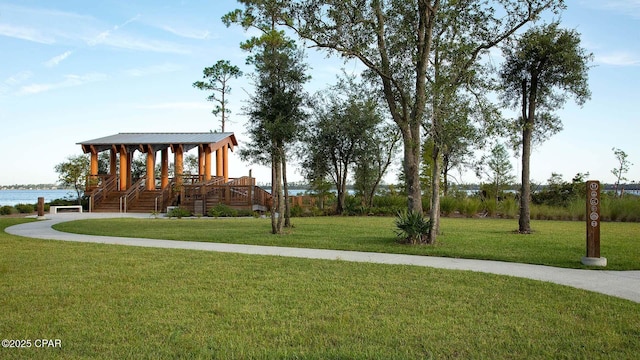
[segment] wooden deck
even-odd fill
[[[102,176],[91,182],[92,186],[86,190],[89,197],[89,211],[96,212],[150,212],[161,213],[166,212],[168,206],[179,206],[189,210],[198,215],[206,215],[209,209],[219,204],[223,204],[238,210],[265,212],[270,208],[271,200],[271,194],[255,185],[255,178],[245,177],[231,179],[225,183],[223,177],[215,177],[205,182],[193,177],[184,177],[181,186],[176,186],[175,179],[172,179],[168,186],[163,189],[147,190],[145,186],[147,182],[145,178],[141,178],[126,191],[118,191],[117,180],[115,176]]]

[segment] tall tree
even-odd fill
[[[203,77],[204,81],[197,81],[193,83],[193,86],[201,90],[214,91],[211,95],[207,97],[207,100],[217,103],[211,112],[217,117],[220,113],[221,121],[221,132],[225,132],[225,126],[228,116],[232,112],[227,108],[228,102],[227,95],[231,94],[231,88],[228,83],[232,79],[237,78],[243,75],[242,71],[236,66],[231,64],[228,60],[220,60],[211,67],[206,67],[203,71]]]
[[[617,164],[615,168],[610,171],[616,178],[615,188],[614,188],[616,196],[618,196],[618,190],[620,187],[622,181],[626,181],[628,180],[624,175],[629,171],[629,167],[633,164],[627,159],[628,155],[622,150],[614,147],[612,150],[616,158]],[[622,188],[620,191],[619,196],[622,197],[624,189]]]
[[[447,19],[454,25],[457,18],[466,20],[458,25],[447,27],[458,34],[466,34],[469,41],[460,41],[451,52],[460,54],[455,58],[457,71],[446,77],[438,85],[441,91],[454,82],[463,82],[480,56],[529,22],[537,18],[541,11],[548,9],[557,10],[563,7],[563,0],[506,0],[497,2],[422,0],[303,0],[294,2],[293,15],[282,23],[291,27],[302,37],[317,47],[336,52],[344,57],[357,59],[366,66],[381,87],[392,118],[402,133],[404,149],[404,171],[409,210],[422,213],[422,193],[420,185],[421,125],[425,119],[428,96],[427,80],[430,64],[433,59],[434,30],[445,18],[439,15],[447,12]],[[433,243],[437,235],[439,214],[439,161],[435,161],[433,194],[430,214],[433,225],[428,241]],[[440,96],[431,101],[433,114],[440,112],[448,94],[445,90]],[[431,116],[431,131],[435,137],[442,131],[437,117]],[[436,148],[433,154],[438,160],[441,156],[440,149]]]
[[[500,143],[496,143],[491,149],[491,153],[481,159],[477,173],[478,177],[483,177],[483,173],[487,177],[490,182],[492,195],[497,206],[500,197],[507,186],[512,184],[515,180],[513,173],[512,175],[513,167],[509,159],[509,155],[505,147]]]
[[[328,174],[332,179],[337,191],[337,202],[336,211],[339,215],[343,212],[347,192],[346,188],[350,173],[358,163],[366,162],[375,160],[366,157],[373,155],[373,147],[378,145],[373,144],[374,136],[383,120],[374,98],[366,95],[361,86],[356,85],[351,77],[340,79],[339,83],[328,91],[318,94],[313,116],[308,128],[305,138],[305,145],[306,153],[304,163],[307,178],[312,181],[314,177],[324,178]]]
[[[86,185],[87,177],[89,173],[90,163],[89,155],[84,155],[71,156],[67,157],[66,161],[56,165],[55,170],[58,174],[60,183],[65,186],[73,186],[76,192],[78,204],[81,204],[81,197]]]
[[[222,20],[228,26],[235,24],[241,25],[244,29],[254,28],[260,32],[260,36],[253,37],[240,45],[242,49],[250,52],[247,62],[256,68],[254,78],[256,88],[246,112],[249,117],[248,130],[251,141],[246,149],[240,151],[241,156],[262,163],[269,163],[272,168],[272,185],[273,207],[271,212],[272,224],[272,233],[277,234],[282,233],[283,226],[291,226],[288,198],[286,168],[287,148],[298,138],[301,123],[307,116],[303,108],[307,99],[302,85],[310,79],[306,73],[307,67],[303,60],[303,55],[293,40],[289,39],[284,32],[278,29],[278,24],[287,16],[283,11],[285,2],[277,0],[241,0],[245,6],[244,10],[237,9],[223,16]]]
[[[354,173],[354,188],[362,197],[363,206],[372,207],[374,196],[387,170],[391,164],[397,151],[397,146],[400,140],[400,135],[396,128],[385,122],[383,122],[374,128],[371,134],[365,137],[356,159]]]
[[[510,43],[503,49],[505,60],[500,75],[503,86],[501,96],[505,104],[520,110],[520,116],[513,121],[514,129],[521,135],[519,142],[521,149],[522,168],[520,198],[519,233],[530,233],[530,203],[531,199],[530,176],[530,162],[532,141],[541,141],[558,132],[562,126],[561,121],[554,111],[562,107],[569,95],[573,95],[577,104],[582,105],[591,97],[588,85],[588,64],[592,57],[580,44],[580,35],[574,30],[560,29],[558,22],[533,28],[524,33],[518,40]]]

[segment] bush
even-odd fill
[[[431,220],[425,218],[422,213],[410,211],[408,212],[399,212],[396,217],[395,224],[398,230],[396,232],[397,236],[402,238],[404,242],[412,244],[426,243],[430,243],[429,237],[429,233],[431,229]]]
[[[513,219],[517,217],[519,213],[519,205],[517,201],[512,197],[508,197],[499,203],[498,210],[501,214],[503,218]]]
[[[477,198],[473,197],[474,198],[466,197],[462,202],[462,206],[461,213],[463,213],[466,217],[470,218],[476,216],[479,212],[482,207],[482,205],[481,201]]]
[[[36,210],[35,209],[34,205],[30,204],[16,204],[15,207],[19,213],[24,214],[29,214],[34,212]]]
[[[238,215],[238,211],[226,205],[222,204],[219,204],[209,209],[208,214],[209,216],[214,217],[237,217]]]
[[[442,215],[444,216],[448,216],[453,212],[454,212],[457,206],[457,199],[453,197],[449,196],[445,196],[440,199],[440,210]]]
[[[187,209],[181,207],[177,207],[169,211],[166,216],[171,217],[175,217],[179,219],[183,217],[188,217],[192,215],[191,211]]]
[[[15,208],[11,206],[7,205],[3,205],[5,206],[0,207],[0,215],[9,215],[13,213]]]
[[[483,209],[489,217],[493,217],[497,215],[497,208],[498,206],[495,200],[496,199],[486,199],[486,197],[482,203],[482,207]]]

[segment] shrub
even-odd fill
[[[397,236],[402,238],[404,242],[412,244],[426,243],[430,243],[429,238],[429,234],[431,227],[431,220],[425,218],[422,213],[410,211],[408,212],[399,212],[395,220],[395,224],[398,230],[396,232]]]
[[[179,207],[175,208],[174,208],[167,213],[168,218],[169,217],[175,217],[179,219],[183,217],[188,217],[192,215],[191,211],[185,208]]]
[[[512,219],[516,217],[519,213],[519,204],[514,198],[508,197],[499,203],[498,209],[501,214],[503,218],[507,218]]]
[[[15,207],[19,213],[24,214],[29,214],[34,212],[36,210],[35,209],[34,205],[30,204],[16,204]]]
[[[300,205],[296,204],[290,208],[290,213],[291,217],[302,217],[305,212],[303,208]]]
[[[226,205],[222,204],[219,204],[209,209],[208,214],[209,216],[214,217],[237,217],[238,215],[238,211]]]
[[[495,200],[496,199],[485,199],[482,203],[482,208],[490,218],[496,216],[497,212],[497,208],[498,206]]]
[[[482,204],[480,200],[476,198],[468,198],[470,197],[466,198],[462,201],[462,207],[461,211],[465,216],[469,218],[473,217],[478,214],[478,213],[482,207]]]
[[[457,201],[456,198],[449,196],[445,196],[440,199],[440,210],[442,215],[444,216],[448,216],[453,212],[455,211],[457,205]]]
[[[11,206],[7,205],[3,205],[5,206],[0,207],[0,215],[9,215],[13,213],[15,208]]]

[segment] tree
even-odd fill
[[[629,166],[634,165],[627,160],[628,155],[622,150],[614,147],[612,150],[616,158],[617,164],[615,168],[610,171],[615,176],[616,180],[615,186],[614,188],[616,197],[617,196],[623,197],[624,188],[620,188],[620,186],[622,181],[627,181],[628,179],[624,176],[629,170]],[[618,196],[618,191],[619,187],[620,189],[620,194]]]
[[[530,21],[535,20],[544,9],[558,10],[563,7],[563,0],[508,0],[497,2],[421,0],[406,1],[390,0],[323,0],[301,0],[292,5],[292,14],[282,22],[293,29],[303,38],[311,42],[313,46],[335,52],[349,59],[357,59],[368,68],[368,73],[380,87],[392,118],[399,128],[403,141],[404,159],[403,163],[409,211],[422,213],[422,192],[420,184],[421,131],[426,112],[429,92],[427,87],[428,71],[434,56],[433,50],[434,30],[445,19],[439,14],[446,14],[450,24],[456,24],[456,19],[466,19],[457,26],[450,26],[448,34],[464,34],[469,41],[460,41],[455,49],[451,49],[451,54],[458,54],[455,60],[457,70],[437,83],[438,89],[431,94],[431,113],[438,114],[449,95],[446,91],[438,92],[453,83],[463,83],[479,57]],[[439,210],[439,179],[440,173],[439,160],[434,162],[434,182],[430,216],[433,226],[427,241],[435,242],[438,228]],[[430,131],[435,138],[441,133],[441,124],[438,117],[431,116]],[[435,148],[434,155],[436,159],[441,159],[440,148]],[[432,94],[443,94],[436,97]]]
[[[246,61],[256,67],[254,78],[256,89],[250,100],[246,110],[249,120],[247,128],[251,141],[246,149],[240,151],[241,157],[272,166],[272,185],[273,207],[271,212],[272,226],[272,233],[278,234],[282,233],[283,226],[291,226],[288,196],[286,169],[287,149],[299,136],[301,123],[306,117],[303,107],[307,98],[302,85],[310,79],[306,74],[307,67],[303,60],[303,54],[292,40],[285,36],[284,32],[277,29],[277,23],[283,20],[283,2],[276,0],[243,0],[244,10],[235,10],[222,17],[225,25],[240,24],[244,29],[255,28],[262,34],[258,37],[253,37],[241,44],[241,48],[252,53]]]
[[[354,172],[354,188],[362,197],[363,206],[373,207],[373,198],[381,182],[397,151],[397,146],[400,140],[400,133],[392,125],[385,122],[378,125],[370,135],[365,137],[362,148],[357,157]]]
[[[354,79],[349,77],[345,79],[340,79],[339,83],[328,91],[318,94],[314,114],[311,121],[307,126],[308,130],[305,139],[305,153],[304,166],[307,179],[313,181],[315,177],[323,178],[328,175],[332,179],[337,191],[337,200],[336,213],[343,214],[347,191],[346,187],[350,172],[360,164],[361,185],[364,177],[372,175],[372,169],[368,169],[364,175],[364,166],[371,165],[377,162],[380,166],[385,167],[378,151],[378,144],[374,142],[379,139],[376,135],[383,120],[375,99],[367,95],[362,86],[355,84]],[[367,195],[370,191],[368,186],[374,186],[371,181],[380,181],[378,177],[381,168],[380,167],[375,180],[367,180]]]
[[[87,177],[90,170],[90,160],[88,155],[78,155],[76,156],[69,156],[66,161],[56,165],[54,169],[58,174],[60,183],[65,186],[73,186],[77,194],[77,198],[78,204],[81,204],[81,196],[86,186]]]
[[[509,155],[503,144],[497,143],[492,147],[490,155],[482,158],[480,162],[481,164],[480,170],[477,175],[481,177],[481,172],[484,172],[491,184],[493,196],[497,205],[500,197],[506,187],[514,182],[515,178],[512,173],[513,167],[509,159]],[[486,169],[482,169],[484,164]]]
[[[243,75],[242,71],[236,66],[232,65],[228,60],[220,60],[211,67],[206,67],[203,71],[203,79],[206,81],[197,81],[193,83],[193,86],[201,90],[214,91],[206,100],[217,103],[212,111],[215,117],[220,113],[221,119],[221,132],[225,132],[225,126],[228,116],[232,112],[227,108],[228,102],[227,95],[231,94],[231,87],[227,84],[231,79],[239,77]]]
[[[531,198],[530,179],[530,162],[532,141],[542,141],[561,130],[561,120],[552,112],[564,106],[569,94],[573,95],[577,104],[581,105],[591,97],[588,85],[588,63],[593,56],[580,47],[580,36],[576,31],[559,28],[559,24],[555,22],[548,25],[533,28],[524,33],[517,41],[509,44],[503,48],[505,61],[500,72],[502,87],[501,96],[505,104],[521,112],[520,116],[512,122],[514,130],[521,135],[518,142],[521,147],[522,173],[520,199],[519,233],[530,233],[530,202]]]

